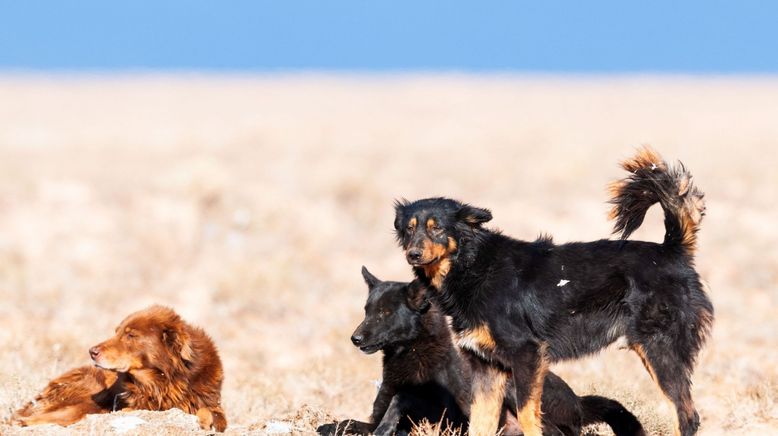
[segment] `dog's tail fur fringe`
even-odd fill
[[[689,256],[693,256],[696,246],[696,235],[705,212],[704,194],[692,184],[692,176],[680,162],[675,165],[668,165],[658,153],[648,146],[642,146],[634,157],[622,162],[621,166],[632,174],[626,178],[615,182],[609,186],[613,207],[608,218],[615,219],[614,233],[621,233],[621,239],[627,239],[642,223],[648,208],[658,201],[664,210],[666,231],[664,245],[670,247],[678,247]]]
[[[644,429],[636,417],[626,409],[617,401],[607,398],[594,395],[581,397],[581,402],[583,413],[582,424],[587,425],[602,422],[607,423],[611,428],[616,436],[645,436]]]

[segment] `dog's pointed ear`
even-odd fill
[[[465,223],[472,227],[480,226],[480,225],[489,221],[492,219],[492,214],[488,209],[475,207],[464,203],[459,209],[456,214],[457,220]]]
[[[431,304],[428,297],[427,292],[428,288],[417,280],[415,280],[408,284],[407,290],[408,306],[412,309],[423,314],[429,310]]]
[[[394,205],[395,212],[394,229],[398,232],[401,228],[402,222],[404,218],[404,212],[405,206],[409,203],[404,199],[400,200],[395,200]]]
[[[176,327],[166,327],[162,333],[162,340],[168,347],[178,353],[182,360],[187,361],[192,361],[193,355],[191,340],[187,332]]]
[[[373,289],[376,285],[380,284],[382,282],[378,278],[371,274],[365,266],[362,266],[362,275],[369,289]]]

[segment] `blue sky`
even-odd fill
[[[0,70],[136,70],[277,71],[300,70],[366,71],[435,71],[593,73],[650,72],[680,73],[778,73],[778,2],[745,0],[609,1],[466,1],[278,0],[274,1],[122,0],[0,0]]]

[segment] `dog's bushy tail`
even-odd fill
[[[617,401],[607,398],[594,395],[581,397],[581,402],[583,414],[582,421],[582,425],[587,425],[602,422],[607,423],[611,428],[616,436],[645,436],[645,431],[637,418]]]
[[[610,218],[615,220],[614,233],[621,233],[621,238],[625,239],[641,225],[649,207],[658,202],[664,210],[666,230],[664,244],[669,247],[677,247],[692,257],[696,247],[696,235],[705,212],[704,194],[693,185],[691,175],[679,161],[676,165],[668,165],[659,154],[649,147],[645,146],[640,148],[635,156],[621,163],[622,167],[631,173],[627,178],[614,182],[609,186],[613,207],[610,213]]]

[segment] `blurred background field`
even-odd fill
[[[572,77],[504,75],[413,74],[388,76],[335,74],[63,76],[5,74],[0,81],[0,421],[33,396],[51,378],[73,366],[89,363],[87,349],[111,334],[124,315],[154,303],[170,305],[191,322],[203,326],[219,345],[226,372],[223,396],[232,432],[266,431],[268,423],[284,421],[303,433],[332,417],[367,418],[380,374],[380,357],[361,355],[348,338],[361,319],[366,290],[358,270],[364,264],[382,279],[406,280],[412,275],[392,236],[393,199],[445,195],[493,209],[493,226],[527,240],[547,231],[559,242],[609,237],[605,184],[623,174],[616,164],[641,144],[650,143],[669,160],[682,159],[707,195],[708,213],[701,227],[698,267],[709,286],[717,313],[713,336],[701,356],[694,379],[694,395],[703,420],[702,435],[778,433],[778,171],[778,80],[758,77],[610,76]],[[581,394],[599,391],[626,403],[653,434],[669,434],[670,412],[634,354],[611,349],[590,358],[553,367]],[[660,213],[654,209],[635,238],[660,241],[663,233]],[[19,430],[0,425],[0,434]]]

